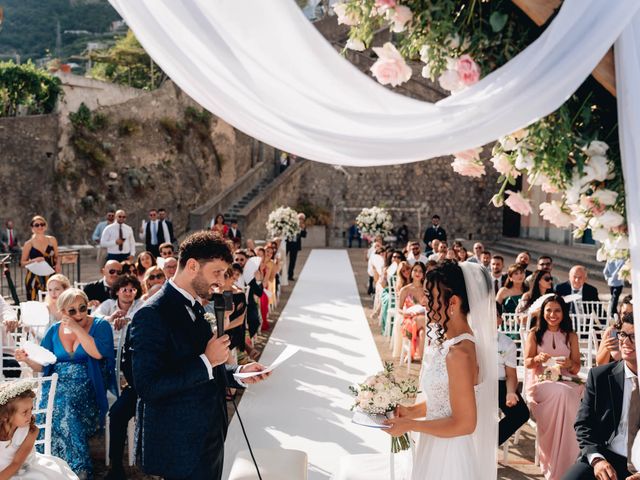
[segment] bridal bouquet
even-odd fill
[[[270,213],[266,225],[267,232],[270,237],[280,237],[290,241],[294,240],[301,230],[298,217],[298,213],[290,207],[281,206]]]
[[[370,208],[364,208],[356,218],[356,224],[358,228],[363,235],[368,235],[373,236],[380,235],[385,236],[389,234],[393,227],[393,223],[391,221],[391,216],[388,211],[380,207],[372,207]]]
[[[410,380],[397,381],[393,374],[393,364],[387,362],[384,366],[384,370],[367,378],[364,382],[354,386],[349,386],[350,390],[356,398],[351,410],[358,409],[367,414],[386,414],[395,410],[398,405],[405,405],[412,404],[418,392],[415,382]],[[407,433],[399,437],[392,437],[392,452],[396,453],[410,448],[410,440]]]

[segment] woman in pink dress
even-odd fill
[[[528,404],[537,424],[538,451],[541,466],[546,480],[560,480],[568,468],[573,465],[579,453],[579,449],[574,428],[576,416],[584,387],[570,380],[579,373],[581,367],[578,338],[572,327],[568,306],[560,296],[554,295],[544,300],[536,327],[530,332],[526,342],[525,352],[526,380],[527,384],[526,393]],[[549,373],[550,379],[541,379],[546,367],[560,366],[560,372],[554,368]],[[561,376],[559,379],[554,378],[559,372]]]
[[[402,336],[411,340],[411,356],[412,360],[421,360],[424,348],[425,330],[426,319],[424,314],[411,313],[406,310],[417,304],[424,304],[426,300],[423,284],[426,273],[426,267],[420,262],[416,262],[411,269],[410,278],[412,282],[400,289],[398,304],[402,306],[402,311],[403,317],[401,330]]]

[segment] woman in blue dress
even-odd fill
[[[76,474],[82,478],[92,478],[92,465],[88,441],[103,421],[108,410],[107,389],[115,390],[115,375],[114,346],[112,328],[106,320],[88,315],[88,298],[81,289],[67,289],[58,298],[58,308],[63,314],[62,321],[53,324],[47,331],[40,345],[54,353],[58,359],[55,364],[43,367],[28,357],[24,350],[16,349],[16,360],[24,361],[35,371],[41,371],[47,376],[55,373],[59,375],[53,410],[52,427],[52,454],[65,460]],[[46,387],[43,391],[42,402],[46,402],[48,395]]]

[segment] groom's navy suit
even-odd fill
[[[228,424],[222,375],[226,376],[229,387],[242,388],[234,380],[232,374],[235,369],[229,366],[214,367],[212,380],[207,367],[200,357],[212,335],[209,324],[204,318],[201,308],[191,309],[188,300],[168,282],[133,318],[131,336],[134,381],[139,395],[137,431],[138,435],[138,456],[145,473],[172,479],[192,479],[213,480],[221,478],[225,438]],[[191,318],[190,312],[194,313],[195,320]]]

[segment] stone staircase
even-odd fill
[[[245,193],[239,200],[234,203],[223,213],[227,222],[233,219],[237,219],[240,213],[251,201],[262,193],[272,183],[273,179],[272,178],[262,179],[262,180],[250,190]]]

